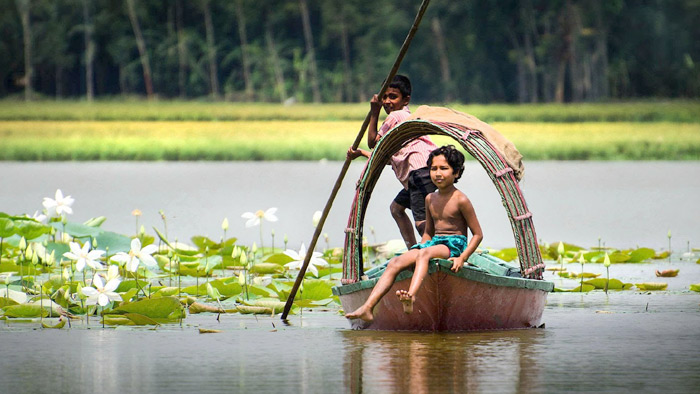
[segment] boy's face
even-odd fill
[[[400,110],[410,102],[410,96],[403,96],[398,88],[389,87],[386,91],[383,97],[382,102],[383,107],[386,113],[388,114],[394,111]]]
[[[456,175],[453,168],[449,164],[444,155],[438,155],[433,157],[432,162],[430,168],[430,176],[433,183],[440,189],[448,187],[454,183]]]

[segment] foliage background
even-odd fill
[[[397,53],[418,8],[420,1],[388,2],[313,0],[6,0],[0,6],[0,97],[55,97],[60,98],[132,96],[240,101],[361,102],[376,90]],[[647,98],[697,98],[700,92],[700,3],[696,0],[519,0],[446,1],[433,0],[400,71],[410,76],[414,84],[414,99],[423,102],[573,102]]]

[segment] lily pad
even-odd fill
[[[98,246],[100,250],[108,250],[110,256],[111,256],[119,252],[129,252],[131,249],[131,238],[120,234],[108,231],[103,231],[95,237],[97,241]]]
[[[284,272],[284,267],[275,263],[257,263],[252,266],[249,272],[253,273],[262,274],[271,274],[280,273]]]
[[[67,234],[71,235],[72,237],[79,238],[95,237],[104,231],[101,228],[89,226],[77,223],[69,222],[65,224],[58,222],[54,222],[50,224],[58,231],[63,231]]]
[[[144,299],[135,302],[119,306],[112,311],[114,313],[126,314],[127,313],[137,313],[150,318],[171,319],[178,319],[182,314],[182,308],[178,299],[174,297],[162,297],[158,298]]]
[[[691,291],[700,292],[700,283],[696,284],[691,284],[689,287],[689,288]]]
[[[293,258],[292,258],[287,255],[283,253],[277,253],[272,255],[270,255],[265,261],[265,262],[284,266],[283,265],[293,261]]]
[[[329,298],[332,296],[331,284],[325,281],[321,280],[305,280],[303,286],[303,290],[299,296],[299,299],[318,300]]]
[[[33,220],[18,220],[14,222],[15,233],[19,236],[23,237],[27,240],[32,240],[51,231],[49,226],[40,223]]]
[[[633,285],[630,283],[624,283],[617,279],[610,279],[608,283],[608,290],[623,290],[631,288]],[[605,289],[605,285],[608,279],[602,278],[596,278],[582,282],[585,284],[591,285],[598,289]]]
[[[638,283],[634,285],[639,288],[641,290],[666,290],[668,286],[668,284],[667,283],[659,282],[648,282],[644,283]]]
[[[15,234],[14,222],[11,220],[5,217],[0,217],[0,238],[6,238],[11,236]]]
[[[158,322],[146,316],[136,313],[127,313],[124,315],[136,325],[161,325]]]
[[[654,250],[650,248],[640,248],[635,250],[630,253],[630,259],[628,262],[632,263],[641,262],[652,258],[657,254]]]
[[[283,311],[286,304],[285,302],[282,302],[276,299],[260,299],[250,302],[247,301],[243,303],[244,305],[262,307],[271,309],[275,314],[280,313]]]
[[[49,316],[49,311],[39,305],[33,304],[20,304],[16,305],[11,305],[3,308],[5,316],[15,318],[24,318],[41,317],[45,317]]]
[[[661,270],[663,271],[656,270],[654,274],[658,277],[675,277],[679,274],[679,269],[668,269],[666,270]]]
[[[66,323],[67,319],[59,318],[59,320],[55,325],[51,325],[47,323],[42,321],[42,327],[48,329],[60,329],[64,327]]]
[[[273,313],[273,309],[268,307],[256,306],[240,305],[236,307],[237,311],[242,314],[263,314],[272,315]]]

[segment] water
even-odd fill
[[[308,244],[313,234],[312,216],[315,211],[323,209],[340,171],[341,162],[230,162],[224,163],[194,162],[124,163],[100,162],[20,163],[0,162],[0,211],[13,214],[32,213],[42,209],[42,197],[52,197],[57,188],[75,198],[71,220],[81,222],[98,215],[109,218],[102,227],[124,234],[133,234],[138,230],[131,210],[138,208],[144,213],[139,222],[152,235],[152,226],[165,230],[158,210],[166,214],[168,238],[187,242],[192,235],[207,235],[217,241],[222,237],[221,223],[226,216],[231,226],[226,237],[235,236],[244,244],[261,243],[259,228],[245,228],[241,213],[278,207],[278,222],[263,224],[263,242],[269,246],[272,241],[270,233],[275,230],[275,246],[281,246],[284,235],[288,235],[289,247],[298,248],[302,242]],[[586,247],[597,246],[599,241],[613,247],[630,248],[638,245],[661,249],[668,248],[667,233],[671,230],[674,251],[700,245],[700,211],[696,203],[700,194],[700,162],[527,162],[525,177],[521,185],[536,225],[538,237],[545,242],[568,241]],[[457,185],[473,202],[485,236],[483,246],[501,248],[514,246],[512,231],[498,194],[483,170],[474,162],[468,162],[465,175]],[[373,192],[365,220],[365,234],[371,243],[401,238],[389,211],[389,204],[401,187],[388,167]],[[328,234],[330,246],[341,246],[356,182],[364,164],[357,160],[351,166],[335,201],[323,231]]]
[[[138,392],[161,393],[212,392],[506,392],[697,392],[700,385],[700,294],[688,291],[688,285],[700,282],[699,252],[681,255],[700,243],[700,211],[695,207],[700,188],[700,164],[692,162],[543,162],[527,164],[526,180],[521,184],[534,217],[539,237],[549,242],[563,240],[587,246],[597,245],[599,236],[607,246],[668,248],[667,231],[672,230],[674,260],[611,266],[611,276],[630,283],[667,282],[668,292],[550,293],[543,317],[545,329],[459,333],[356,332],[334,311],[305,312],[290,317],[290,325],[285,325],[276,317],[189,315],[182,324],[150,328],[102,328],[97,321],[74,323],[72,329],[40,330],[37,323],[0,323],[0,393],[58,392]],[[100,214],[109,217],[104,228],[123,233],[135,232],[131,209],[138,208],[144,212],[140,225],[164,227],[157,210],[165,211],[170,238],[207,234],[217,240],[223,216],[230,219],[229,233],[247,244],[259,240],[257,229],[245,229],[240,213],[278,206],[279,222],[263,224],[267,242],[271,241],[267,232],[275,228],[277,246],[286,232],[293,247],[310,239],[312,211],[322,209],[340,168],[338,163],[265,163],[0,163],[0,211],[16,214],[41,209],[41,197],[52,196],[57,187],[76,198],[72,220],[81,221]],[[465,178],[458,184],[473,200],[489,246],[512,246],[512,236],[499,198],[480,169],[470,162]],[[387,209],[400,184],[386,171],[373,194],[365,224],[374,226],[378,241],[399,237]],[[332,245],[340,245],[355,182],[362,166],[353,163],[326,225]],[[574,288],[577,282],[545,273],[560,288]],[[654,270],[681,269],[677,278],[655,278]],[[584,271],[605,274],[602,264],[587,264]],[[220,333],[200,334],[198,328],[219,329]],[[579,272],[579,264],[566,264],[567,269]]]
[[[8,393],[59,392],[147,392],[151,393],[226,392],[364,392],[371,393],[394,392],[643,392],[696,393],[700,383],[698,346],[700,342],[700,296],[684,292],[640,293],[636,292],[596,293],[584,294],[551,293],[544,314],[545,329],[457,333],[362,332],[349,330],[345,319],[331,312],[307,312],[292,317],[287,327],[277,318],[233,315],[229,316],[189,315],[181,326],[173,325],[154,329],[103,329],[94,321],[88,330],[79,322],[72,329],[54,330],[27,329],[25,323],[0,328],[0,388]],[[198,328],[219,329],[220,333],[200,334]]]

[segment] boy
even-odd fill
[[[425,223],[425,196],[435,190],[435,186],[430,180],[429,170],[425,165],[429,153],[438,147],[426,136],[422,136],[406,145],[393,155],[391,159],[391,166],[403,187],[392,202],[390,208],[391,213],[398,226],[407,248],[415,244],[416,239],[412,224],[405,210],[411,209],[418,232],[423,234]],[[369,148],[373,149],[381,137],[394,127],[407,119],[410,115],[409,105],[411,93],[411,84],[409,79],[402,75],[395,75],[380,103],[378,96],[374,95],[370,103],[371,107],[370,121],[368,127],[367,141]],[[347,158],[354,159],[360,156],[370,157],[370,152],[362,149],[353,150],[351,146],[347,153]],[[379,113],[382,106],[388,115],[381,128],[377,129]]]
[[[426,212],[426,221],[425,230],[420,244],[415,245],[407,252],[391,260],[364,304],[356,310],[345,315],[348,319],[359,318],[370,323],[374,318],[372,310],[383,296],[389,291],[397,275],[404,269],[415,264],[413,276],[408,290],[397,290],[396,295],[403,304],[405,313],[412,313],[415,297],[427,273],[429,260],[433,258],[450,259],[453,263],[451,271],[458,272],[483,239],[483,235],[473,207],[466,195],[453,186],[461,176],[464,170],[464,156],[451,145],[438,148],[431,152],[427,161],[432,182],[436,185],[437,191],[430,194],[425,198]],[[472,239],[467,243],[467,230],[472,231]]]

